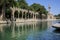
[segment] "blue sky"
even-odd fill
[[[56,15],[60,13],[60,0],[26,0],[26,2],[30,5],[34,3],[37,3],[42,5],[45,6],[45,7],[48,11],[48,5],[52,6],[51,7],[51,12],[54,16],[56,13]]]

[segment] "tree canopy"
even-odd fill
[[[44,6],[43,6],[39,4],[35,3],[30,6],[31,7],[32,7],[34,11],[44,14],[48,13],[47,12],[47,11]]]
[[[21,9],[28,9],[33,11],[40,11],[44,13],[45,13],[46,10],[44,6],[40,5],[41,4],[33,3],[32,5],[28,6],[28,3],[24,0],[1,0],[0,3],[0,5],[4,5],[5,4],[7,8],[7,6],[11,7],[11,6],[23,8]],[[39,9],[40,9],[41,10],[39,10]]]
[[[28,6],[28,3],[26,2],[26,0],[2,0],[0,1],[0,7],[2,5],[2,7],[3,9],[2,10],[5,10],[6,8],[9,8],[9,7],[18,7],[22,9],[27,9],[27,10],[31,10],[35,12],[39,12],[39,14],[41,15],[41,14],[47,14],[47,11],[46,8],[42,5],[41,4],[34,3],[32,5]],[[5,7],[7,7],[5,8]]]
[[[28,7],[28,5],[25,0],[17,0],[18,7],[22,8],[23,9],[27,9]]]

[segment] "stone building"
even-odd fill
[[[47,15],[47,19],[56,19],[56,18],[53,14],[49,13]]]

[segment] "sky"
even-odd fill
[[[50,5],[51,9],[50,8],[50,12],[54,15],[60,14],[60,0],[27,0],[25,1],[29,4],[27,5],[32,5],[33,3],[37,3],[42,5],[46,7],[45,8],[47,9],[48,12],[48,5]]]

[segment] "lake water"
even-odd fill
[[[60,40],[60,31],[54,28],[52,28],[52,24],[54,24],[60,21],[60,20],[56,20],[58,21],[52,21],[38,22],[31,22],[27,23],[29,22],[25,23],[19,23],[5,24],[0,24],[0,40]]]

